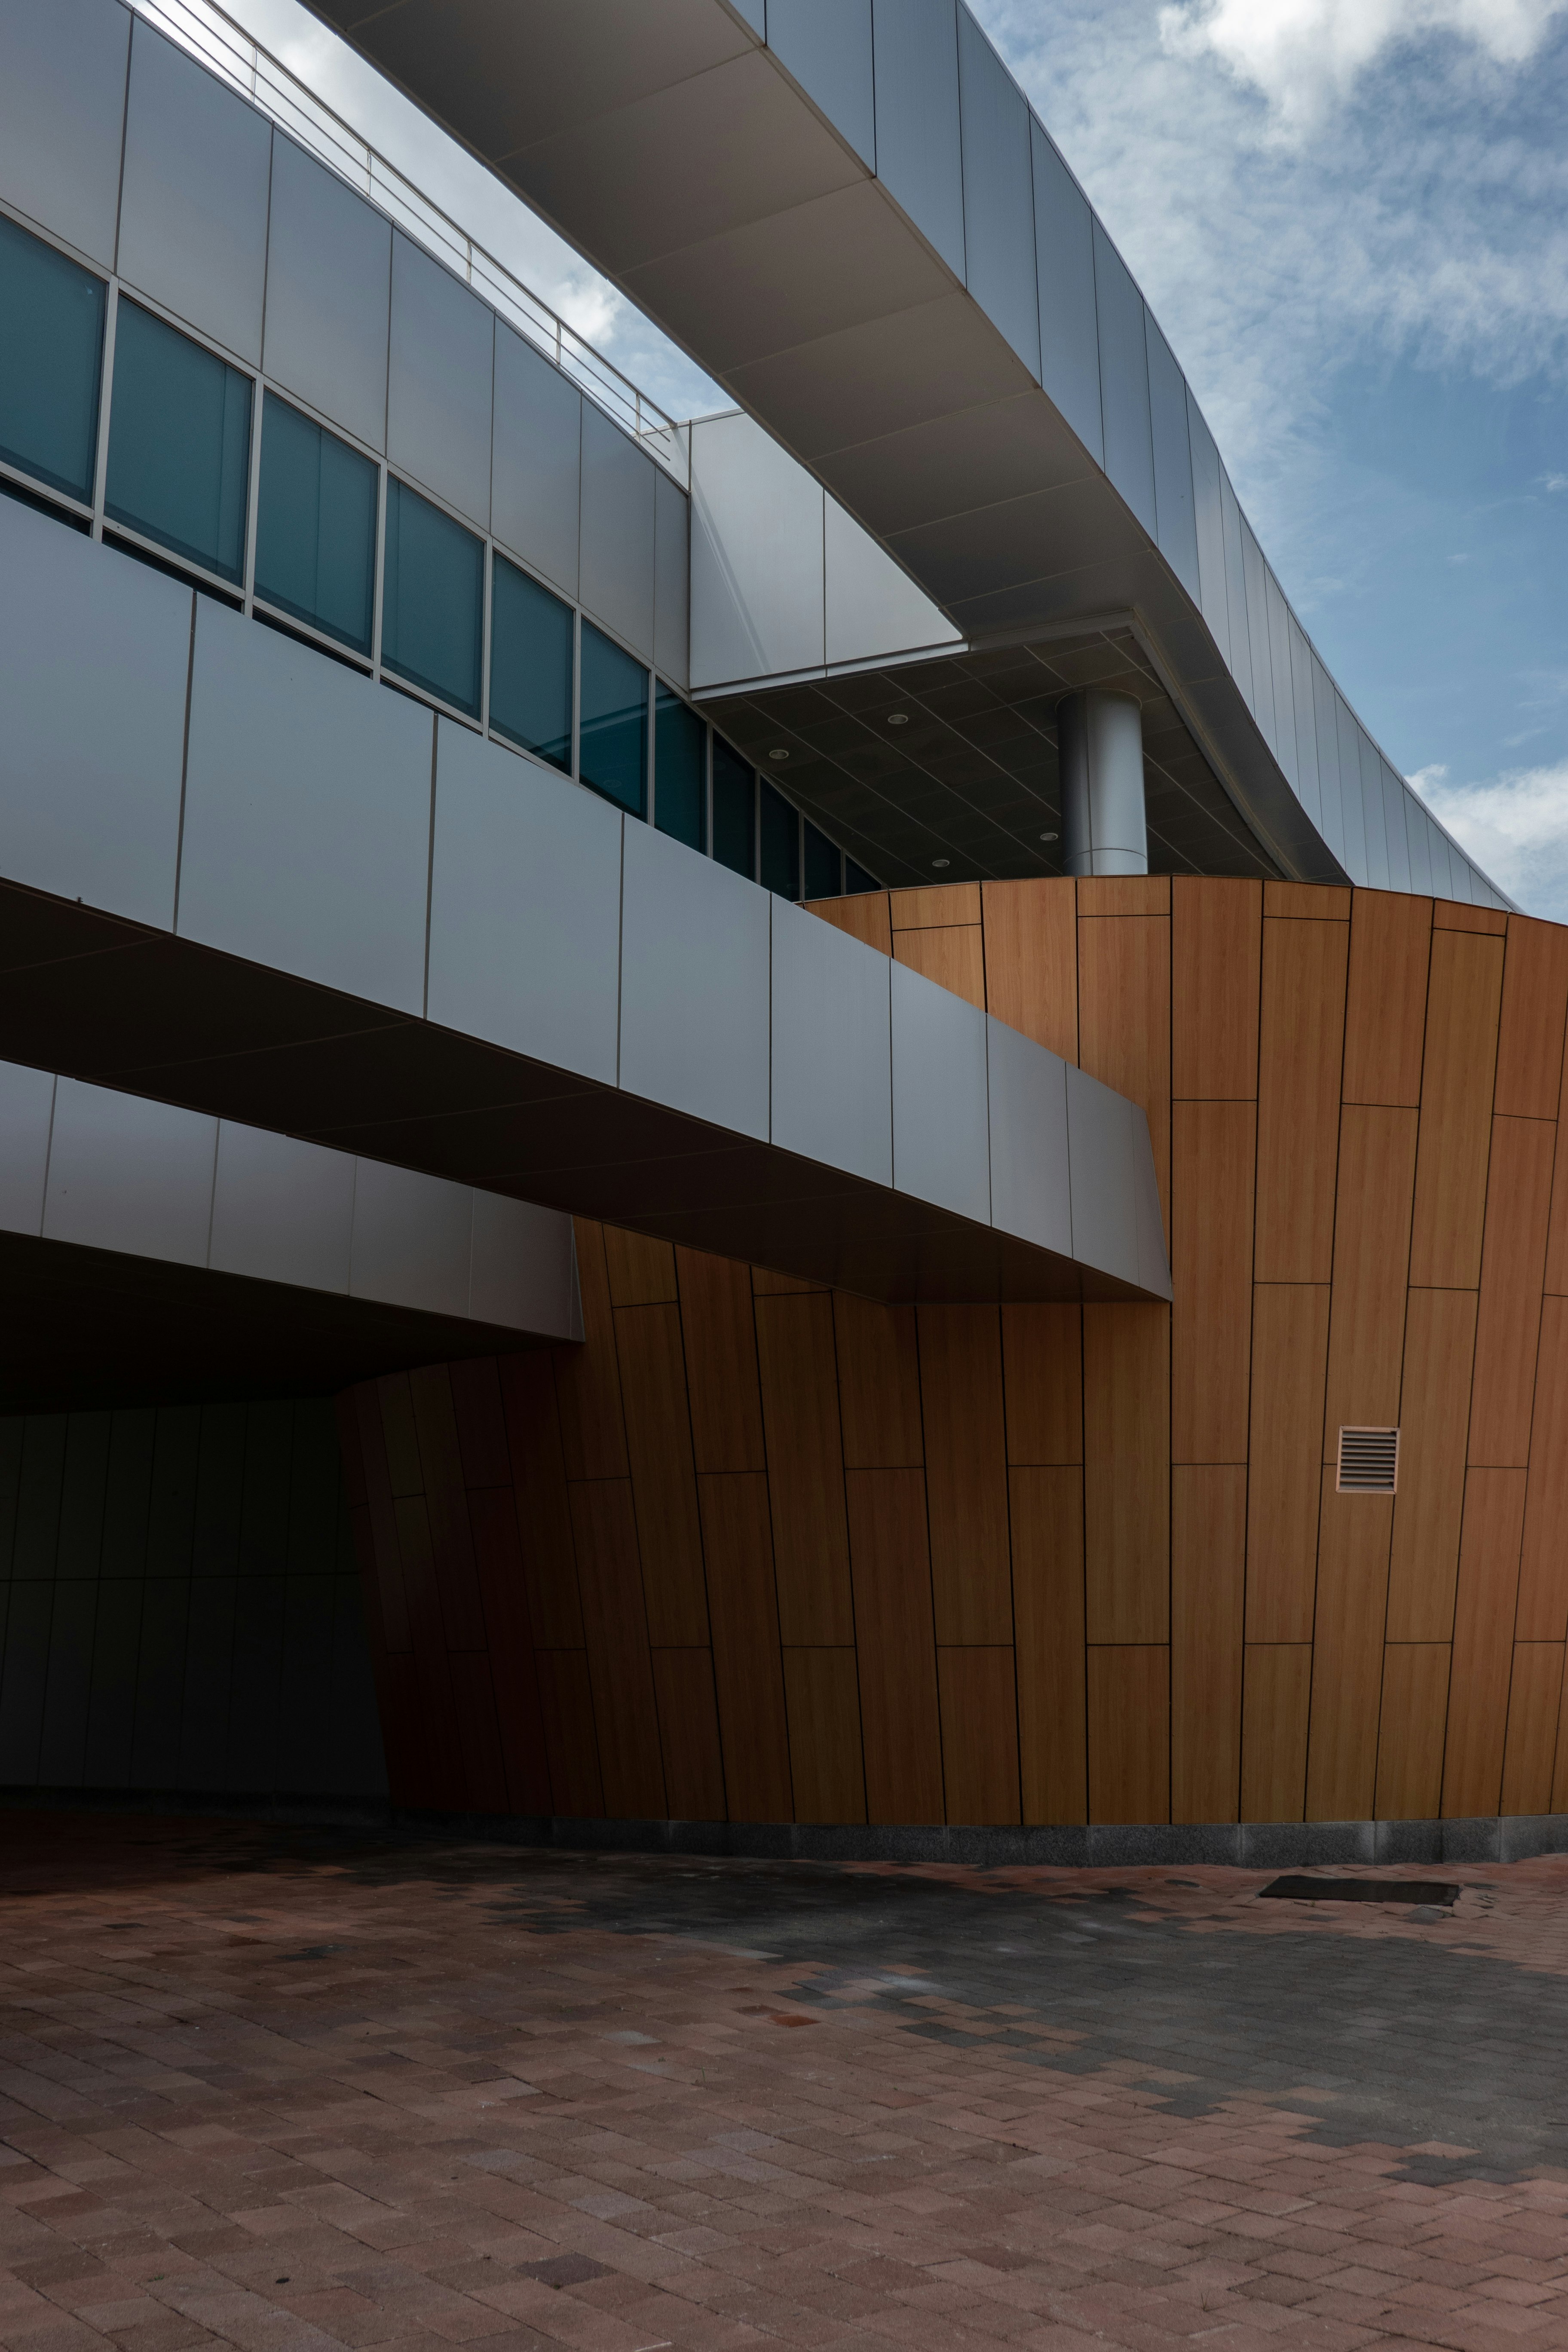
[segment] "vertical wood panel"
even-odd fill
[[[1081,1463],[1083,1456],[1081,1309],[1076,1305],[1022,1304],[1004,1306],[1001,1311],[1007,1454],[1010,1463],[1027,1465]]]
[[[1079,915],[1079,1065],[1090,1075],[1142,1105],[1147,1115],[1162,1201],[1169,1230],[1170,1118],[1170,923],[1163,917],[1084,919]]]
[[[678,1297],[673,1247],[668,1242],[605,1224],[602,1229],[611,1306],[617,1307],[672,1302]]]
[[[884,954],[891,954],[891,935],[888,892],[868,892],[833,900],[809,902],[806,910]]]
[[[408,1374],[398,1373],[383,1377],[374,1383],[378,1400],[385,1471],[392,1496],[397,1498],[423,1492],[424,1473],[420,1456]]]
[[[508,1792],[507,1810],[521,1815],[544,1814],[551,1810],[550,1780],[514,1498],[510,1487],[473,1489],[468,1497]]]
[[[668,1817],[673,1820],[712,1822],[726,1819],[726,1798],[710,1655],[706,1647],[655,1648],[652,1662]]]
[[[864,1822],[867,1817],[857,1656],[853,1647],[788,1647],[783,1652],[795,1820],[804,1822]]]
[[[916,1465],[923,1459],[920,1367],[914,1308],[908,1306],[887,1307],[842,1292],[834,1293],[833,1312],[846,1467],[885,1468]]]
[[[1079,1038],[1075,885],[1070,878],[1040,877],[1012,881],[986,881],[982,887],[987,1010],[997,1018],[1067,1060],[1077,1062]]]
[[[1508,919],[1494,1108],[1499,1115],[1552,1120],[1558,1117],[1565,1032],[1568,1022],[1568,929],[1511,914]]]
[[[499,1370],[531,1618],[536,1647],[564,1650],[583,1647],[584,1634],[554,1376],[548,1352],[541,1350],[500,1360]]]
[[[1523,1466],[1528,1463],[1555,1136],[1553,1125],[1532,1119],[1497,1118],[1492,1126],[1468,1444],[1470,1462],[1494,1466]]]
[[[1257,1193],[1256,1277],[1264,1282],[1321,1283],[1331,1279],[1349,929],[1344,923],[1267,920],[1263,929]]]
[[[1518,1609],[1518,1638],[1526,1641],[1561,1641],[1568,1632],[1568,1300],[1551,1297],[1543,1301],[1532,1417],[1531,1454]]]
[[[628,1475],[603,1227],[582,1218],[574,1220],[584,1334],[584,1344],[552,1349],[565,1467],[570,1479],[622,1477]]]
[[[446,1365],[437,1365],[412,1371],[408,1382],[424,1476],[424,1486],[442,1616],[449,1650],[483,1651],[486,1646],[485,1624],[473,1546],[450,1381]]]
[[[1247,1645],[1245,1660],[1241,1814],[1243,1822],[1300,1821],[1304,1818],[1312,1657],[1310,1643]]]
[[[1161,1306],[1087,1306],[1083,1312],[1087,1617],[1089,1642],[1134,1643],[1166,1641],[1169,1628],[1169,1311]]]
[[[1417,1118],[1412,1110],[1346,1106],[1342,1114],[1323,1458],[1335,1458],[1341,1425],[1394,1424],[1399,1407]]]
[[[1399,1416],[1400,1436],[1399,1491],[1395,1502],[1391,1561],[1387,1640],[1394,1644],[1446,1643],[1451,1639],[1464,1495],[1466,1447],[1470,1406],[1477,1302],[1474,1292],[1412,1289],[1408,1295]]]
[[[1010,1473],[1016,1653],[1016,1675],[1023,1818],[1027,1822],[1070,1823],[1087,1821],[1087,1754],[1082,1472],[1066,1468],[1020,1468]]]
[[[754,1473],[700,1476],[699,1489],[704,1544],[709,1566],[714,1675],[731,1819],[776,1822],[793,1818],[788,1738],[766,1478]]]
[[[1172,1492],[1171,1818],[1178,1822],[1234,1822],[1238,1809],[1243,1682],[1243,1633],[1247,1537],[1247,1471],[1241,1466],[1174,1468]]]
[[[1563,1142],[1566,1123],[1558,1127],[1559,1145],[1555,1157],[1552,1198],[1549,1227],[1544,1287],[1547,1296],[1568,1296],[1568,1143]]]
[[[983,1010],[984,1006],[984,961],[982,927],[977,923],[960,927],[894,931],[894,959]]]
[[[1563,1658],[1563,1643],[1516,1643],[1513,1654],[1500,1811],[1505,1815],[1540,1815],[1551,1811]]]
[[[755,1308],[782,1638],[785,1646],[842,1646],[854,1642],[854,1627],[831,1298],[821,1296],[759,1297]]]
[[[1469,934],[1443,932],[1433,935],[1426,1042],[1422,1077],[1421,1117],[1410,1278],[1414,1285],[1475,1288],[1479,1277],[1503,959],[1502,942]]]
[[[1089,1816],[1091,1822],[1157,1823],[1170,1819],[1170,1651],[1163,1645],[1090,1647],[1088,1654]]]
[[[497,1360],[484,1358],[452,1363],[447,1368],[461,1455],[463,1482],[470,1489],[509,1486],[511,1474]]]
[[[1434,903],[1434,928],[1503,937],[1508,929],[1509,916],[1502,910],[1440,899]]]
[[[939,1644],[1012,1644],[1013,1629],[1000,1324],[995,1307],[921,1307],[918,1324],[935,1634]]]
[[[1243,1463],[1247,1460],[1252,1305],[1253,1208],[1257,1112],[1251,1101],[1180,1101],[1173,1106],[1172,1210],[1173,1305],[1172,1327],[1172,1459],[1187,1463]]]
[[[971,882],[942,885],[928,885],[892,890],[889,895],[890,921],[893,934],[913,929],[980,924],[982,914],[981,885]]]
[[[1171,877],[1152,875],[1145,877],[1100,877],[1080,878],[1076,885],[1079,919],[1088,917],[1136,917],[1168,916],[1170,909]]]
[[[625,1417],[650,1642],[655,1648],[701,1647],[709,1642],[708,1614],[679,1308],[664,1304],[615,1310]]]
[[[408,1801],[438,1810],[464,1810],[469,1801],[461,1727],[442,1620],[426,1507],[423,1495],[403,1495],[393,1499],[392,1516],[408,1607],[414,1686],[423,1718],[423,1750],[426,1779],[422,1791]]]
[[[744,1265],[682,1247],[676,1254],[695,1465],[699,1472],[759,1472],[766,1468],[750,1271]]]
[[[360,1460],[365,1483],[375,1566],[374,1595],[386,1648],[391,1654],[409,1654],[413,1645],[410,1619],[397,1539],[378,1387],[367,1381],[352,1391],[355,1425],[360,1441]]]
[[[617,1480],[573,1484],[570,1491],[605,1805],[611,1818],[664,1818],[666,1811],[657,1713],[630,1481]]]
[[[1385,1648],[1375,1799],[1376,1817],[1389,1820],[1434,1820],[1439,1813],[1451,1654],[1447,1642],[1391,1643]]]
[[[751,1269],[752,1288],[755,1297],[820,1294],[830,1288],[826,1283],[807,1280],[753,1265]]]
[[[496,1814],[509,1811],[508,1786],[490,1663],[484,1652],[466,1651],[449,1654],[448,1664],[463,1763],[466,1810]]]
[[[1343,1098],[1350,1103],[1410,1108],[1421,1101],[1424,1027],[1426,1020],[1429,960],[1432,950],[1432,901],[1404,894],[1359,889],[1353,894],[1344,1060]]]
[[[1020,1820],[1019,1771],[1014,1653],[1011,1646],[976,1647],[939,1647],[938,1659],[945,1818],[955,1824],[1011,1824]]]
[[[536,1655],[542,1723],[555,1814],[572,1818],[603,1818],[605,1811],[587,1656],[582,1649],[540,1650]]]
[[[1310,1643],[1313,1619],[1331,1295],[1323,1285],[1259,1285],[1254,1292],[1247,1594],[1247,1642],[1269,1645]]]
[[[941,1744],[924,1483],[920,1470],[852,1471],[847,1477],[868,1820],[874,1822],[933,1822],[943,1819]]]
[[[1482,1468],[1468,1473],[1456,1609],[1452,1672],[1444,1768],[1442,1810],[1445,1818],[1496,1815],[1500,1807],[1509,1687],[1512,1662],[1526,1477],[1522,1471]]]
[[[1321,1507],[1319,1560],[1305,1818],[1333,1821],[1370,1818],[1373,1812],[1393,1504],[1378,1496],[1335,1494],[1333,1469],[1325,1470]],[[1386,1118],[1406,1114],[1379,1112],[1363,1115]]]
[[[1268,880],[1263,885],[1265,918],[1336,919],[1348,924],[1351,919],[1352,891],[1342,886],[1307,885]]]
[[[1262,885],[1253,881],[1181,877],[1172,877],[1172,1086],[1175,1097],[1235,1099],[1256,1097],[1258,1087]]]

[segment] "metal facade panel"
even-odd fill
[[[899,962],[891,967],[891,1041],[894,1185],[898,1191],[984,1224],[991,1218],[985,1015],[980,1009]]]
[[[1224,520],[1217,447],[1188,387],[1186,398],[1200,588],[1200,602],[1206,625],[1227,663],[1229,651],[1229,614],[1226,583]]]
[[[579,585],[579,516],[583,396],[570,380],[500,319],[496,324],[491,526],[496,539],[574,600]]]
[[[271,184],[265,331],[265,362],[268,373],[313,408],[379,451],[385,440],[392,230],[389,222],[339,178],[280,133],[275,139]]]
[[[1366,732],[1357,721],[1355,729],[1364,836],[1367,884],[1379,888],[1392,887],[1381,759]]]
[[[209,1116],[60,1076],[57,1087],[43,1229],[44,1238],[196,1266],[206,1264],[218,1121]]]
[[[1339,739],[1334,689],[1326,671],[1315,654],[1310,655],[1321,805],[1319,827],[1333,856],[1343,865],[1345,835],[1342,812]]]
[[[1145,325],[1159,546],[1196,604],[1202,596],[1185,381],[1156,321],[1145,310]]]
[[[759,676],[818,667],[825,661],[823,488],[748,416],[738,414],[694,424],[691,432],[691,681],[694,688]]]
[[[191,704],[178,929],[183,936],[412,1014],[423,1011],[433,719],[428,710],[205,598],[199,599]]]
[[[682,688],[688,686],[689,671],[689,499],[670,478],[656,467],[654,664],[665,677]]]
[[[432,1313],[467,1317],[468,1313],[474,1194],[468,1187],[363,1158],[356,1164],[350,1290],[353,1297],[374,1299]]]
[[[345,1295],[349,1290],[356,1164],[353,1155],[226,1119],[219,1125],[209,1265],[213,1270]]]
[[[966,272],[968,289],[1037,381],[1040,375],[1039,299],[1036,260],[1029,113],[1021,92],[975,20],[960,0],[958,24]]]
[[[485,530],[489,524],[494,315],[466,286],[398,231],[393,236],[387,421],[387,462]]]
[[[1071,1179],[1073,1256],[1083,1264],[1135,1282],[1138,1265],[1138,1204],[1126,1099],[1072,1065],[1067,1066],[1068,1145]]]
[[[1098,465],[1104,465],[1100,349],[1094,266],[1093,217],[1088,202],[1043,127],[1031,117],[1031,142],[1042,382],[1044,389]]]
[[[118,257],[121,277],[254,367],[261,357],[271,131],[266,119],[187,55],[138,17],[132,40]]]
[[[1405,787],[1381,755],[1377,761],[1384,810],[1391,888],[1407,892],[1414,887],[1407,833]]]
[[[1410,887],[1416,892],[1428,893],[1435,889],[1432,836],[1433,831],[1426,812],[1417,800],[1401,785],[1410,873]],[[1446,858],[1442,869],[1445,884],[1447,880]]]
[[[1243,568],[1245,575],[1254,714],[1270,751],[1277,749],[1272,660],[1268,624],[1268,570],[1258,541],[1244,516],[1240,521]]]
[[[1232,675],[1250,709],[1256,709],[1252,674],[1241,515],[1227,473],[1222,464],[1220,475],[1222,523],[1224,534],[1226,594],[1229,626],[1227,662]]]
[[[801,909],[775,898],[772,906],[772,1139],[774,1145],[884,1186],[893,1181],[889,1021],[889,959]]]
[[[1274,573],[1265,567],[1266,608],[1268,613],[1269,656],[1275,729],[1274,739],[1279,761],[1298,794],[1300,789],[1290,656],[1289,611]]]
[[[826,499],[824,518],[824,585],[826,657],[829,664],[863,660],[925,646],[955,646],[962,642],[945,615],[876,541],[832,498]]]
[[[106,268],[113,265],[120,188],[121,156],[131,15],[117,0],[0,0],[0,197]]]
[[[1157,529],[1143,301],[1131,276],[1097,219],[1092,224],[1100,347],[1105,471],[1152,539]]]
[[[179,835],[181,761],[193,602],[191,591],[10,499],[0,499],[0,808],[5,817],[0,861],[9,879],[165,929],[173,921]]]
[[[992,1223],[998,1230],[1068,1256],[1073,1253],[1066,1066],[1059,1057],[989,1015],[986,1023]]]
[[[1316,734],[1315,698],[1310,652],[1304,635],[1293,614],[1288,614],[1289,656],[1295,719],[1298,769],[1296,781],[1298,793],[1314,824],[1321,831],[1320,782]]]
[[[583,404],[580,596],[584,608],[649,663],[654,652],[656,504],[656,464],[591,403]]]
[[[768,45],[818,108],[873,173],[878,169],[876,113],[873,93],[872,0],[768,0],[766,31]]]
[[[769,1135],[770,897],[763,889],[640,824],[625,826],[621,965],[620,1085],[624,1091],[762,1141]]]
[[[1344,849],[1342,862],[1353,884],[1364,885],[1370,880],[1361,775],[1359,730],[1353,717],[1337,691],[1334,696]]]
[[[445,1026],[531,1055],[553,1066],[613,1086],[616,1069],[618,940],[622,818],[619,812],[589,791],[444,719],[438,731],[428,971],[428,1018]]]
[[[963,193],[959,96],[956,0],[874,0],[876,170],[885,187],[960,279],[965,269]]]
[[[10,1063],[0,1063],[0,1229],[36,1236],[41,1231],[55,1079],[49,1073]]]
[[[474,1319],[565,1340],[581,1339],[582,1331],[572,1222],[564,1213],[477,1190],[472,1195],[472,1250],[469,1311]]]

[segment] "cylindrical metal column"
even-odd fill
[[[1143,757],[1140,703],[1131,696],[1087,688],[1068,697],[1056,707],[1065,870],[1069,877],[1146,875],[1148,866]]]

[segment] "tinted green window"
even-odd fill
[[[106,502],[107,514],[175,553],[236,583],[243,577],[248,477],[252,386],[247,377],[140,308],[121,299],[117,313]]]
[[[493,562],[491,628],[489,721],[493,730],[570,773],[573,678],[573,614],[569,607],[499,554]]]
[[[0,458],[58,489],[90,503],[96,455],[105,291],[100,280],[0,215]]]
[[[657,689],[655,729],[655,812],[657,827],[698,852],[706,849],[706,727],[696,712],[677,695],[661,685]]]
[[[484,549],[477,537],[391,476],[387,483],[382,647],[383,667],[470,716],[479,716],[480,698]]]
[[[712,854],[717,861],[749,878],[755,878],[754,800],[755,789],[753,772],[731,747],[715,734],[712,744]]]
[[[815,826],[808,823],[804,825],[805,847],[805,898],[809,899],[839,896],[843,887],[840,876],[840,855],[835,845]]]
[[[760,792],[761,880],[766,888],[793,901],[800,896],[799,821],[796,811],[763,780]]]
[[[372,462],[269,393],[264,402],[255,586],[258,597],[368,656],[372,642],[378,469]]]
[[[869,872],[847,856],[845,862],[845,890],[847,895],[858,895],[879,890],[882,887]]]
[[[587,622],[582,625],[579,777],[640,818],[646,813],[647,750],[647,671]]]

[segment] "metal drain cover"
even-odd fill
[[[1359,1877],[1323,1877],[1295,1874],[1280,1876],[1258,1891],[1261,1896],[1302,1901],[1339,1901],[1450,1906],[1461,1890],[1456,1883]]]

